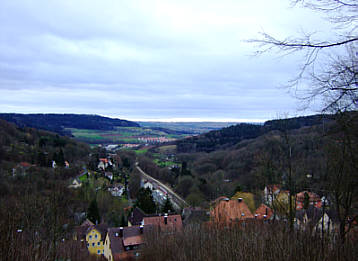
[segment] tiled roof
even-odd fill
[[[167,224],[165,224],[165,220],[165,216],[143,217],[144,225],[153,225],[158,228],[165,230],[169,230],[178,231],[182,230],[182,220],[181,216],[176,214],[177,215],[169,215],[166,217],[167,219]]]
[[[241,201],[237,200],[220,200],[212,210],[211,212],[211,216],[214,222],[223,223],[229,223],[234,221],[238,221],[248,219],[254,218],[253,214],[250,211],[248,207],[244,201],[242,199]]]
[[[272,209],[265,205],[266,204],[261,204],[257,210],[255,212],[255,218],[258,219],[270,219],[272,217],[273,213]]]
[[[305,195],[306,192],[309,196],[309,201],[319,201],[321,200],[319,196],[316,193],[307,191],[303,191],[297,194],[296,195],[296,199],[299,201],[304,201]]]
[[[113,256],[123,255],[126,251],[125,252],[125,247],[130,246],[143,244],[144,242],[144,235],[148,233],[148,232],[152,230],[152,226],[143,226],[143,233],[141,233],[140,226],[132,226],[130,227],[123,227],[123,234],[121,237],[120,229],[119,227],[111,228],[108,229],[108,235],[110,242],[110,246],[112,253]]]

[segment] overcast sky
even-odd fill
[[[281,87],[297,74],[300,59],[298,55],[282,57],[279,53],[271,53],[258,57],[252,57],[256,47],[244,40],[260,37],[258,33],[264,31],[279,37],[284,37],[302,32],[324,31],[326,26],[322,19],[308,9],[290,8],[288,0],[202,0],[155,1],[117,0],[0,0],[0,112],[36,113],[41,112],[97,114],[135,120],[213,120],[253,121],[271,119],[285,113],[292,115],[314,113],[315,111],[297,112],[298,102]]]

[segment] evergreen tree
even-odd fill
[[[135,205],[136,206],[143,210],[144,212],[148,214],[155,213],[156,211],[156,205],[153,198],[152,193],[152,191],[148,188],[145,189],[141,187],[137,195],[137,199]]]
[[[165,213],[174,212],[174,209],[172,204],[170,200],[168,195],[167,195],[166,199],[162,208],[162,212]]]
[[[309,205],[309,195],[306,191],[304,194],[304,198],[303,207],[304,209],[308,209]]]
[[[121,217],[120,224],[121,227],[125,227],[129,224],[128,223],[124,215],[122,213]]]
[[[90,204],[87,213],[87,218],[95,224],[99,224],[101,220],[97,203],[96,199],[93,199]]]

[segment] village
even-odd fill
[[[262,192],[262,202],[254,205],[252,194],[248,192],[238,192],[231,198],[222,196],[211,202],[209,210],[198,207],[193,207],[176,200],[174,195],[165,188],[160,182],[150,178],[149,174],[143,174],[140,184],[143,189],[151,191],[153,199],[157,205],[164,205],[166,200],[170,200],[174,211],[159,212],[152,214],[148,214],[133,204],[126,209],[128,220],[126,226],[110,227],[105,223],[96,223],[84,217],[82,224],[74,228],[73,239],[81,242],[82,248],[87,250],[90,254],[104,257],[107,260],[120,260],[128,258],[135,258],[141,256],[141,247],[152,233],[172,234],[179,233],[187,226],[197,224],[209,227],[224,227],[238,226],[245,230],[245,224],[255,224],[259,226],[274,223],[288,223],[289,191],[282,189],[280,184],[267,185]],[[293,196],[294,216],[294,230],[308,231],[313,234],[320,235],[326,234],[334,238],[338,236],[339,226],[338,215],[333,211],[327,198],[321,197],[313,191],[302,191]],[[114,164],[111,158],[100,158],[97,166],[105,178],[113,181],[113,174],[106,169]],[[127,183],[121,184],[114,183],[107,188],[113,197],[121,197],[128,190]],[[81,178],[85,175],[90,175],[88,171],[83,171],[80,176],[74,179],[69,187],[75,189],[82,186]],[[357,233],[356,228],[352,232],[352,236]],[[356,226],[352,218],[352,225]],[[256,209],[255,205],[259,205]]]

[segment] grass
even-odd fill
[[[142,155],[146,153],[147,153],[148,149],[138,149],[140,150],[135,150],[135,153],[138,155]]]
[[[83,175],[79,177],[79,179],[82,183],[83,182],[87,181],[88,177],[87,179],[87,175]]]

